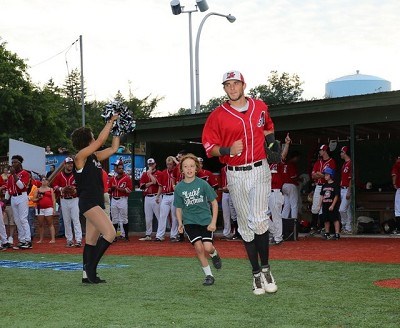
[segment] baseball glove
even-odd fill
[[[280,141],[276,140],[268,146],[266,142],[264,144],[265,150],[267,154],[267,159],[268,163],[280,163],[282,159],[281,155],[282,151]]]
[[[66,186],[64,187],[62,192],[64,197],[73,197],[75,194],[76,190],[74,186]]]

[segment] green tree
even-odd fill
[[[266,103],[270,105],[287,104],[303,100],[301,96],[304,90],[300,87],[304,84],[300,80],[299,76],[296,74],[291,75],[285,72],[279,75],[277,71],[271,71],[271,76],[269,76],[267,80],[267,84],[263,85],[256,86],[255,88],[250,89],[249,94],[251,97],[261,99]]]

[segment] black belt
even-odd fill
[[[227,166],[227,169],[233,171],[233,170],[238,171],[248,171],[253,169],[253,167],[258,167],[262,165],[262,161],[258,161],[251,165],[241,166]]]
[[[342,186],[341,185],[341,189],[348,189],[348,187]]]
[[[317,184],[317,186],[323,186],[323,184]]]
[[[223,193],[229,193],[229,191],[223,191]]]
[[[22,195],[22,192],[19,192],[11,195],[15,197],[16,196]]]
[[[113,197],[114,200],[118,200],[122,197]]]
[[[283,193],[281,189],[271,189],[271,192],[279,192]]]
[[[72,199],[76,197],[74,197],[63,197],[63,199]]]
[[[158,194],[147,194],[146,197],[153,197],[157,195]]]
[[[175,193],[172,192],[170,193],[166,193],[163,195],[173,195]]]

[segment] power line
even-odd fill
[[[78,39],[76,40],[70,45],[61,51],[54,55],[36,64],[30,67],[33,68],[44,63],[45,63],[65,52],[68,52],[73,45],[78,41],[80,40]]]

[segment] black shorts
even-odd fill
[[[322,219],[323,223],[327,222],[331,222],[332,223],[336,221],[339,221],[340,215],[338,209],[335,207],[333,211],[329,211],[329,209],[323,209],[322,214]]]
[[[203,242],[213,242],[213,232],[207,230],[207,226],[205,226],[194,224],[186,224],[188,225],[184,225],[184,229],[187,236],[192,245],[193,244],[197,241],[200,240]]]
[[[103,209],[105,209],[104,202],[104,198],[102,202],[98,200],[93,199],[83,198],[80,197],[79,200],[79,209],[81,214],[83,214],[89,210],[94,207],[99,206]]]

